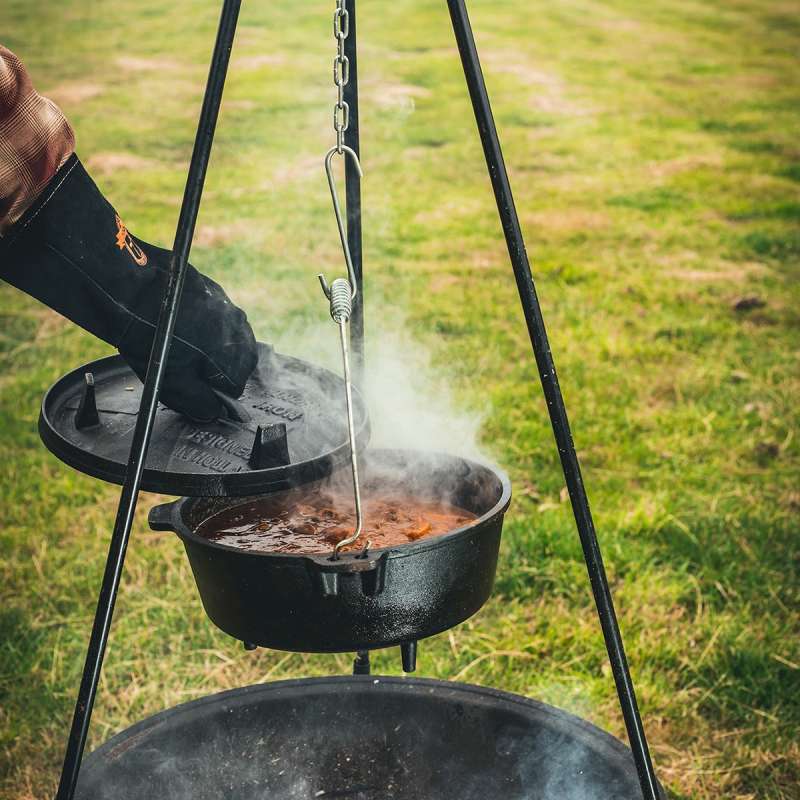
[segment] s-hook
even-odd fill
[[[341,549],[356,542],[361,535],[363,524],[352,394],[352,385],[349,358],[349,346],[347,328],[352,312],[353,301],[357,294],[357,280],[347,238],[347,234],[336,187],[332,163],[336,154],[351,158],[360,176],[364,175],[357,155],[354,150],[344,144],[344,134],[349,124],[349,107],[344,98],[344,88],[349,80],[349,62],[344,50],[344,44],[349,32],[349,16],[346,6],[346,0],[337,0],[333,21],[334,34],[337,42],[337,53],[333,64],[334,83],[337,88],[337,99],[333,116],[336,135],[336,145],[329,150],[325,158],[325,168],[341,243],[347,268],[348,278],[336,278],[330,286],[323,274],[317,274],[323,291],[330,304],[330,315],[339,328],[346,398],[346,405],[356,519],[354,534],[335,545],[331,560],[338,560]],[[371,545],[368,539],[364,551]]]
[[[343,158],[349,155],[361,178],[363,175],[363,171],[357,154],[349,147],[343,144],[332,147],[325,156],[325,168],[336,220],[347,269],[351,301],[355,299],[357,292],[357,280],[348,242],[346,229],[337,191],[332,165],[333,158],[337,153],[341,153]],[[318,277],[326,298],[331,299],[331,289],[324,275],[320,273]]]

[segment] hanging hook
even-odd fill
[[[335,180],[333,175],[332,164],[333,157],[340,151],[335,145],[328,152],[325,158],[325,168],[341,242],[346,262],[351,295],[351,300],[355,299],[357,292],[357,281],[347,238],[346,230],[338,197]],[[363,177],[363,171],[358,157],[354,150],[346,145],[342,145],[341,152],[344,158],[349,155],[355,166],[359,175]],[[320,273],[318,278],[326,298],[331,299],[331,289],[324,275]]]

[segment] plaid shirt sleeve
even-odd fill
[[[60,109],[51,101],[37,93],[23,64],[13,53],[0,44],[0,237],[23,214],[74,150],[75,144],[74,132]]]

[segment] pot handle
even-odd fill
[[[168,503],[155,506],[151,508],[148,514],[148,524],[153,531],[175,531],[175,526],[173,520],[173,513],[179,501],[174,501]]]
[[[326,558],[307,558],[306,562],[315,580],[316,586],[323,596],[329,597],[338,595],[340,586],[340,576],[347,575],[356,575],[360,579],[361,591],[367,596],[374,596],[384,590],[388,557],[388,552],[376,558],[346,558],[333,562]]]

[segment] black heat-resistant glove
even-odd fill
[[[146,243],[131,235],[84,169],[75,154],[68,159],[24,216],[0,240],[0,276],[115,347],[143,381],[168,274],[170,252]],[[258,359],[254,336],[244,312],[233,305],[221,287],[188,264],[179,314],[160,396],[166,405],[202,422],[222,415],[223,405],[213,389],[238,398]]]

